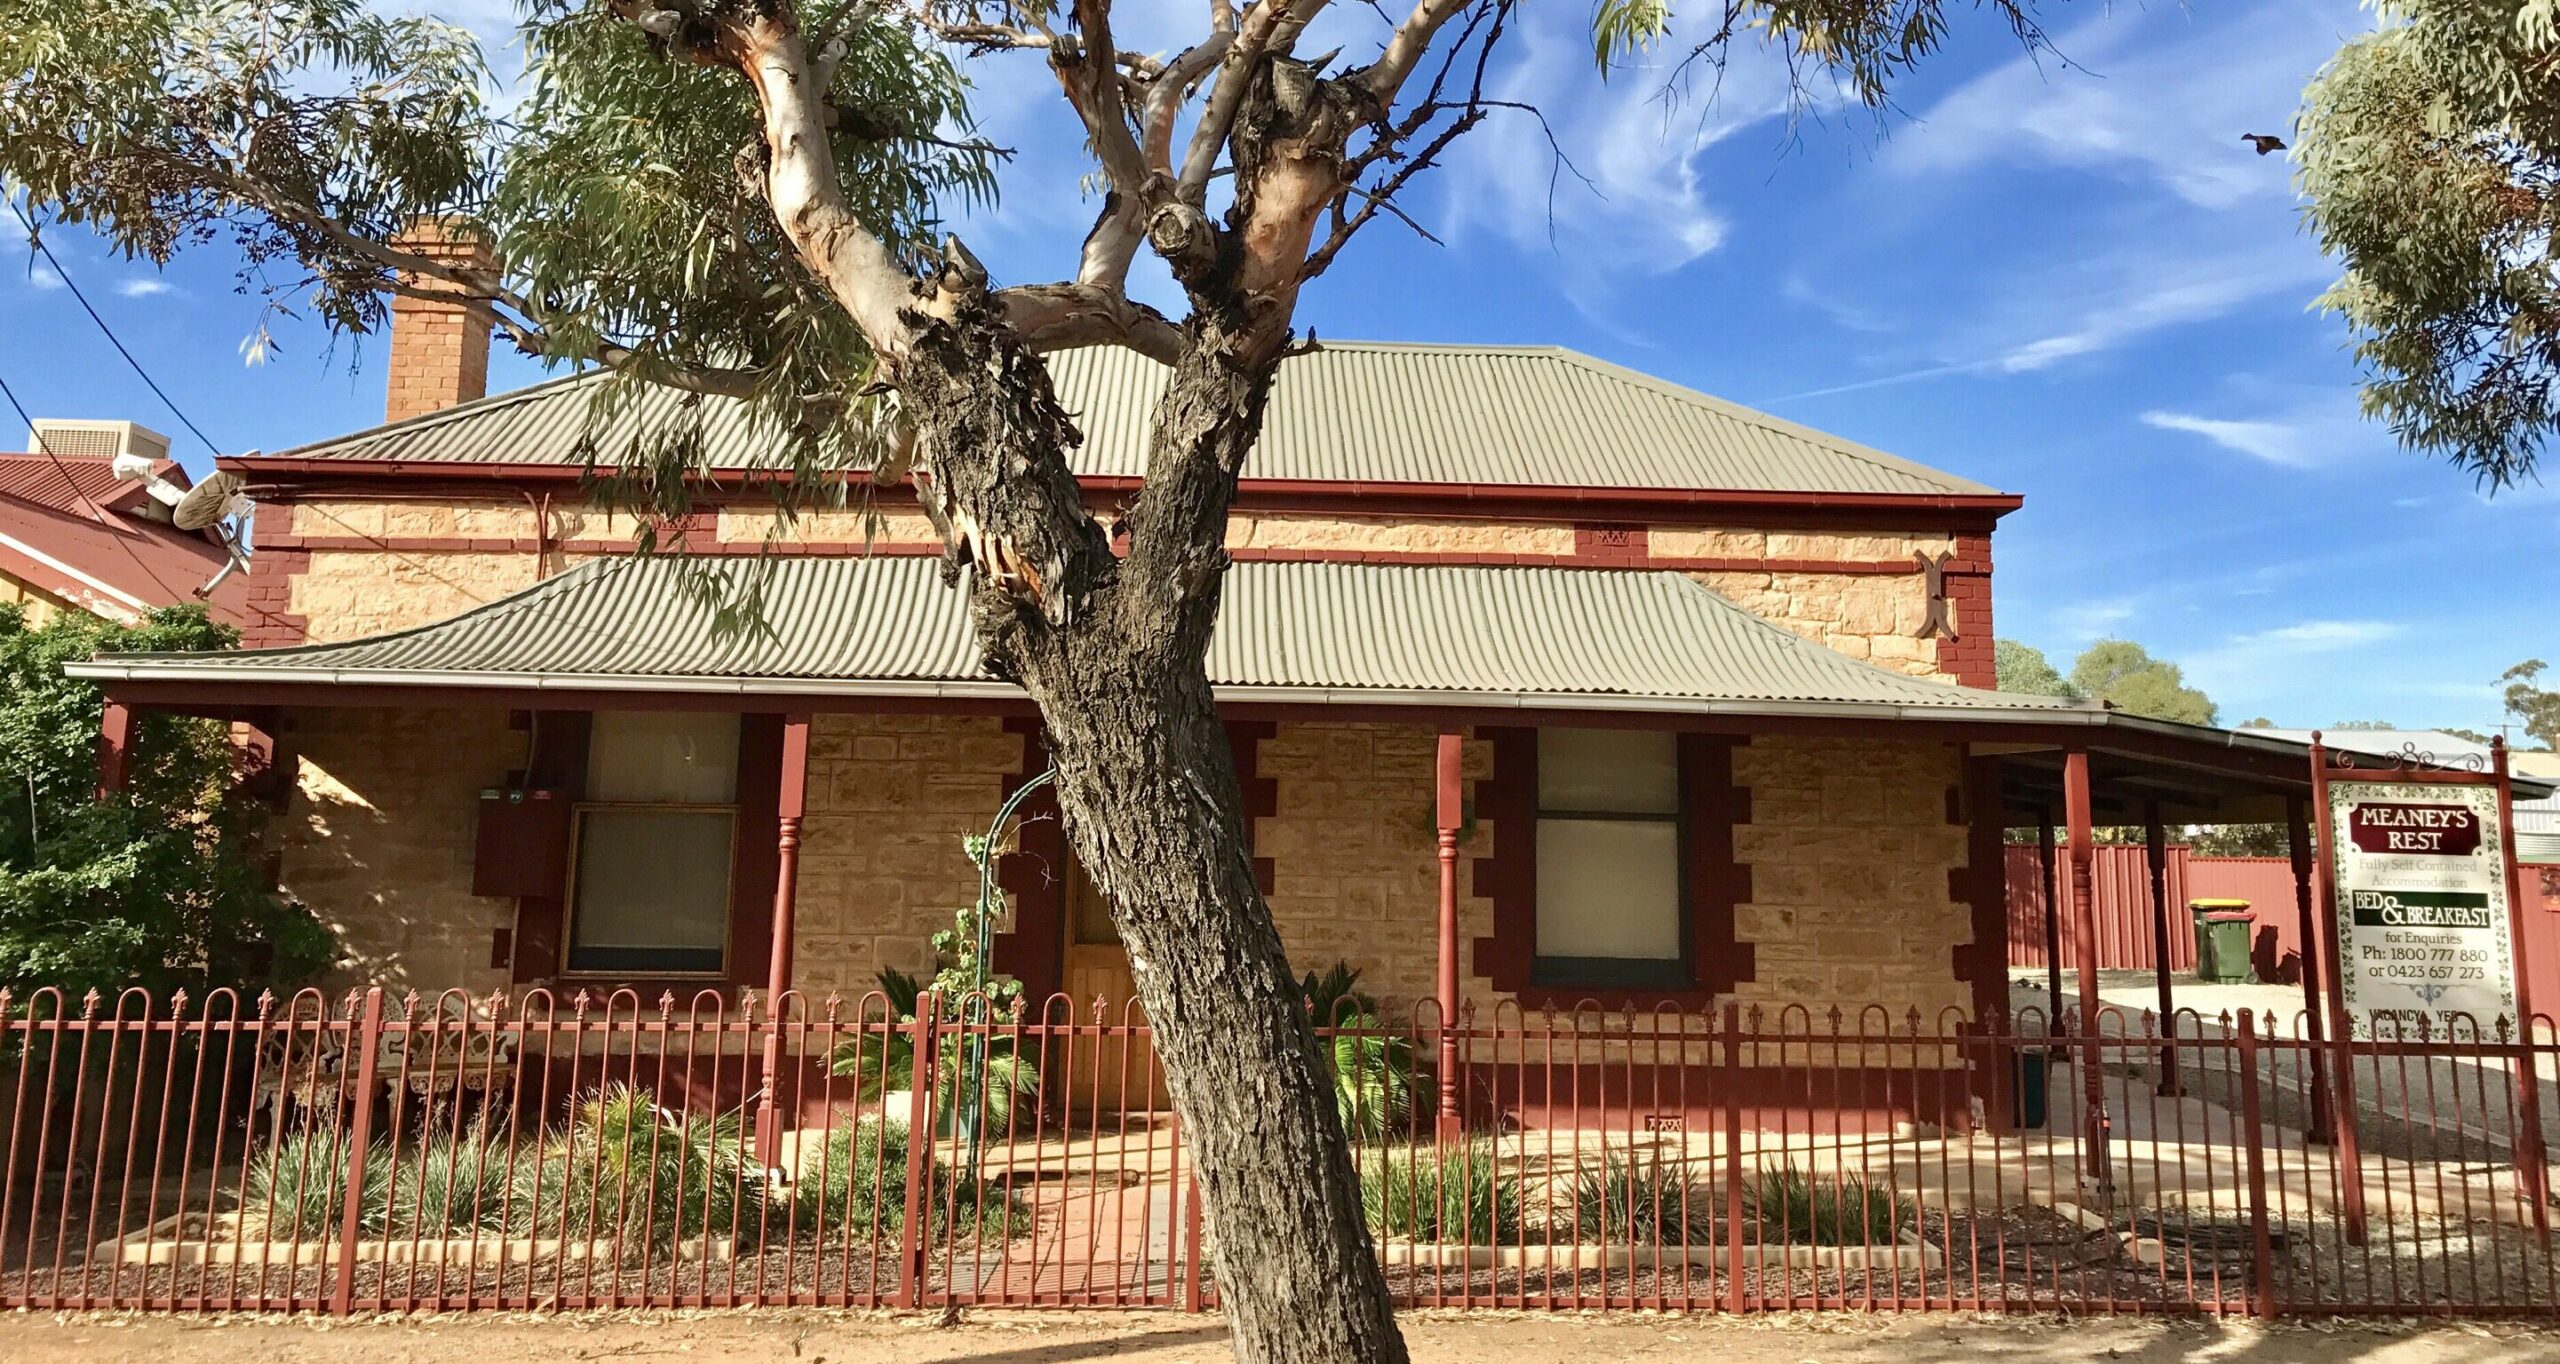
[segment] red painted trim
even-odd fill
[[[1918,518],[1944,524],[1952,513],[1985,528],[2024,502],[2015,494],[1923,494],[1603,487],[1579,485],[1469,484],[1368,480],[1244,479],[1238,482],[1235,506],[1243,510],[1326,509],[1406,510],[1439,509],[1544,513],[1548,519],[1607,522],[1646,519],[1644,511],[1751,510],[1797,515],[1831,515],[1873,524],[1873,517]],[[281,487],[301,483],[445,483],[486,492],[493,484],[574,485],[587,473],[577,465],[490,462],[467,464],[262,456],[218,458],[217,467],[245,474],[256,483]],[[740,497],[763,484],[789,481],[788,473],[742,470],[687,476],[704,487],[707,504]],[[1143,478],[1093,475],[1078,479],[1089,502],[1109,503],[1140,489]],[[883,501],[911,498],[913,489],[901,486],[874,490]]]
[[[1567,1008],[1591,1000],[1611,1009],[1703,1004],[1755,977],[1755,950],[1739,940],[1735,908],[1750,896],[1750,869],[1736,860],[1733,829],[1749,821],[1748,792],[1732,782],[1732,738],[1683,733],[1678,751],[1683,807],[1687,811],[1693,989],[1665,991],[1598,990],[1543,986],[1532,980],[1536,935],[1537,730],[1504,726],[1477,731],[1494,746],[1494,777],[1477,782],[1477,813],[1492,823],[1495,852],[1472,863],[1474,893],[1493,902],[1494,933],[1475,942],[1474,972],[1527,1008]]]
[[[1320,562],[1436,566],[1454,565],[1613,568],[1692,572],[1776,572],[1892,577],[1918,575],[1914,560],[1630,555],[1597,551],[1567,555],[1367,549],[1236,547],[1228,552],[1238,562]],[[538,553],[603,554],[629,552],[635,541],[588,538],[564,541],[432,536],[369,537],[365,536],[277,536],[274,547],[307,555],[313,551],[349,552]],[[673,543],[665,548],[697,555],[828,557],[937,557],[940,546],[910,542],[796,541],[770,546],[757,539]],[[1949,574],[1959,572],[1951,560]]]
[[[787,980],[791,943],[776,938],[778,903],[782,892],[781,851],[777,834],[783,812],[784,790],[789,781],[785,765],[785,717],[772,714],[742,714],[736,779],[737,835],[733,851],[729,946],[724,975],[731,986],[768,987],[772,966],[779,960]]]
[[[1967,862],[1963,868],[1951,871],[1951,897],[1968,906],[1972,940],[1952,950],[1955,979],[1970,986],[1977,1021],[2005,1012],[2007,1004],[2007,891],[2006,814],[2001,801],[2001,760],[1996,757],[1967,757],[1962,786],[1951,788],[1949,822],[1964,825],[1967,835]],[[2006,1114],[2006,1106],[1991,1105],[1991,1113]]]

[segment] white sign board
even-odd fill
[[[2442,1037],[2450,1024],[2464,1037],[2495,1038],[2498,1019],[2518,1014],[2506,878],[2506,832],[2499,824],[2495,786],[2333,781],[2327,790],[2336,900],[2333,910],[2341,961],[2341,994],[2356,1038],[2375,1038],[2375,1012],[2387,1013],[2379,1037],[2416,1039],[2422,1018],[2431,1036]]]

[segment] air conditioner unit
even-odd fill
[[[56,455],[107,458],[130,454],[142,455],[156,462],[169,459],[171,439],[136,422],[120,420],[34,419],[28,444],[30,451],[49,450]]]

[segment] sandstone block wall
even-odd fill
[[[1438,870],[1434,802],[1436,728],[1377,724],[1282,724],[1260,747],[1258,775],[1277,780],[1274,813],[1256,821],[1254,853],[1275,862],[1270,907],[1297,970],[1323,972],[1340,960],[1359,968],[1364,991],[1408,1004],[1435,997],[1437,960]],[[1460,948],[1493,930],[1490,902],[1467,893],[1464,859],[1489,853],[1492,831],[1481,826],[1461,848]],[[1466,757],[1470,781],[1490,773],[1490,747],[1470,742]],[[1485,983],[1462,970],[1462,986],[1481,992]]]
[[[1819,1027],[1824,1009],[1883,1003],[1899,1025],[1912,1007],[1933,1027],[1940,1008],[1969,1006],[1971,987],[1955,978],[1951,951],[1971,939],[1971,910],[1953,897],[1948,871],[1967,865],[1966,827],[1946,819],[1948,791],[1962,781],[1962,756],[1942,742],[1762,737],[1734,750],[1735,781],[1750,790],[1751,823],[1734,831],[1737,859],[1750,867],[1751,898],[1737,907],[1737,937],[1755,946],[1756,979],[1739,987],[1738,999],[1771,1011],[1796,1003],[1814,1010]]]
[[[1949,576],[1947,609],[1961,640],[1922,637],[1930,600],[1914,555],[1956,553],[1988,560],[1988,536],[1770,530],[1666,525],[1619,528],[1619,548],[1595,553],[1585,527],[1558,520],[1323,515],[1243,510],[1230,521],[1227,547],[1241,556],[1309,556],[1387,561],[1521,563],[1680,570],[1763,618],[1842,653],[1915,676],[1988,682],[1990,607],[1987,575],[1977,572]],[[404,501],[343,497],[307,499],[267,510],[259,527],[260,545],[281,551],[263,562],[251,590],[261,608],[302,626],[311,642],[339,641],[430,623],[519,590],[536,582],[536,546],[548,546],[547,572],[630,545],[637,528],[631,516],[585,509],[567,492],[542,509],[519,498]],[[922,513],[897,505],[813,511],[781,525],[768,508],[750,503],[705,514],[697,534],[706,549],[810,548],[814,552],[919,553],[939,546]],[[294,642],[289,629],[257,633],[252,645]]]
[[[1002,800],[1003,777],[1021,772],[1024,742],[993,717],[818,715],[812,720],[807,799],[798,887],[794,980],[814,998],[839,991],[849,1004],[874,986],[877,971],[884,965],[923,975],[933,970],[930,938],[977,898],[978,872],[964,852],[963,837],[983,832]]]
[[[505,710],[419,710],[349,708],[296,711],[290,737],[301,758],[299,787],[287,810],[269,828],[280,853],[280,889],[315,911],[339,936],[342,953],[331,978],[338,985],[377,984],[433,991],[460,985],[480,994],[507,984],[508,970],[490,965],[494,933],[513,930],[515,901],[470,894],[479,793],[524,761],[525,735],[509,728]]]

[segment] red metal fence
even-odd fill
[[[0,1307],[311,1311],[750,1305],[1207,1307],[1218,1297],[1199,1195],[1143,1029],[1123,1010],[1067,1004],[981,1023],[788,998],[779,1022],[751,1004],[597,999],[353,999],[68,1001],[49,991],[0,1009]],[[1467,1135],[1437,1142],[1439,1036],[1428,1006],[1391,1024],[1365,1017],[1328,1035],[1372,1237],[1401,1302],[1418,1305],[1772,1310],[1806,1308],[2560,1315],[2539,1112],[2518,1106],[2517,1066],[2560,1063],[2546,1025],[2531,1043],[2474,1029],[2315,1049],[2288,1020],[2102,1015],[2095,1036],[2041,1020],[1749,1012],[1520,1012],[1461,1020],[1454,1101]],[[2354,1124],[2341,1134],[2305,1133],[2312,1085],[2329,1084]]]

